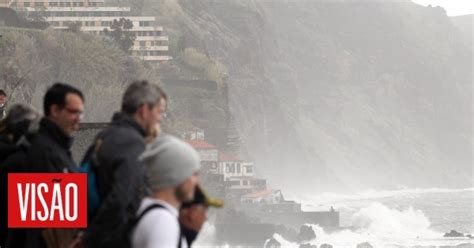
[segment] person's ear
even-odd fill
[[[137,111],[138,115],[141,119],[143,119],[145,115],[145,110],[146,112],[145,107],[146,109],[146,104],[144,104],[140,106]]]
[[[50,115],[53,117],[57,117],[60,113],[61,109],[58,105],[54,104],[50,107]]]

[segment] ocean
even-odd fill
[[[358,244],[368,242],[375,247],[454,246],[461,244],[474,244],[474,239],[464,238],[443,238],[444,233],[454,230],[467,234],[474,234],[474,188],[460,189],[445,189],[434,188],[430,189],[405,189],[389,191],[380,191],[372,190],[350,195],[333,194],[329,193],[317,195],[300,195],[292,194],[289,198],[303,203],[303,210],[307,211],[316,210],[328,210],[331,206],[340,212],[340,225],[351,229],[331,233],[327,233],[318,226],[312,225],[317,237],[308,243],[318,245],[327,243],[337,247],[354,247]],[[286,242],[277,236],[280,241],[291,247],[298,247],[298,244],[293,244]]]
[[[348,228],[329,233],[318,226],[308,223],[316,233],[316,238],[305,243],[319,246],[323,244],[331,244],[334,248],[350,247],[355,248],[359,244],[366,242],[370,243],[373,247],[440,247],[444,246],[453,247],[463,244],[470,244],[465,247],[474,247],[474,240],[466,237],[458,238],[443,238],[444,233],[454,230],[466,234],[474,234],[474,188],[460,189],[445,189],[434,188],[430,189],[404,189],[389,191],[383,191],[369,190],[361,193],[348,195],[328,193],[313,195],[304,195],[284,193],[286,199],[301,202],[304,211],[310,211],[327,210],[331,207],[340,212],[340,225]],[[214,231],[212,224],[206,224],[204,229],[198,240],[196,247],[212,247],[211,242]],[[284,247],[299,247],[300,245],[286,240],[280,235],[276,233],[273,237]]]

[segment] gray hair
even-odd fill
[[[157,85],[150,83],[146,81],[135,81],[128,86],[123,96],[122,103],[122,112],[129,114],[134,114],[142,105],[146,104],[151,107],[153,107],[159,104],[161,99],[167,99],[166,95],[162,88]]]

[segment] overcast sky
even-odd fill
[[[474,0],[411,0],[414,2],[426,6],[431,4],[433,6],[440,6],[444,8],[449,16],[453,16],[470,14],[474,14]]]

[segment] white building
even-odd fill
[[[37,12],[41,12],[45,19],[54,29],[68,29],[70,24],[74,23],[79,25],[81,31],[93,34],[99,35],[104,33],[104,29],[109,29],[114,20],[118,20],[124,18],[132,21],[133,27],[127,31],[135,33],[136,37],[135,41],[131,49],[132,55],[140,58],[145,61],[152,62],[163,62],[173,59],[169,54],[169,37],[163,34],[163,27],[156,24],[156,18],[152,16],[132,16],[129,7],[116,7],[104,6],[104,0],[13,0],[10,5],[20,11],[25,11],[28,13]]]
[[[0,0],[0,7],[9,7],[10,5],[10,0]]]
[[[228,191],[243,194],[250,192],[262,190],[266,189],[266,180],[254,177],[254,163],[245,161],[235,156],[222,152],[214,145],[207,142],[203,131],[196,128],[182,134],[181,137],[187,140],[190,145],[197,150],[201,158],[202,171],[205,173],[209,173],[222,176],[222,178]]]

